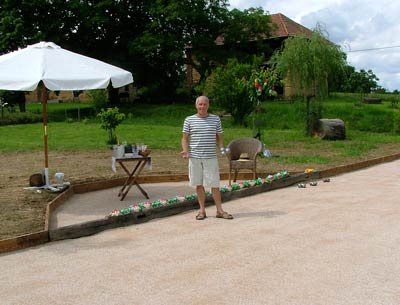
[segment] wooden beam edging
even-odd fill
[[[337,175],[345,173],[362,169],[379,164],[393,161],[399,159],[400,159],[400,153],[396,153],[391,155],[363,161],[346,165],[336,167],[320,171],[320,177],[323,178]]]
[[[33,233],[20,236],[13,238],[6,239],[0,240],[0,253],[3,253],[22,249],[34,246],[37,246],[46,243],[50,241],[48,231],[42,231],[34,233]]]
[[[49,231],[50,241],[61,240],[93,235],[106,230],[130,225],[143,223],[153,219],[174,215],[194,208],[197,204],[197,200],[189,200],[179,204],[172,204],[168,206],[164,206],[150,209],[139,212],[113,217],[106,217],[102,219],[95,220],[53,229]]]
[[[45,218],[45,222],[43,231],[36,232],[23,235],[0,240],[0,253],[10,252],[23,249],[29,247],[37,246],[46,243],[50,241],[49,234],[50,221],[52,212],[69,198],[73,195],[73,188],[69,187],[57,196],[57,197],[47,204],[46,209]]]
[[[48,231],[50,227],[51,218],[51,214],[60,206],[70,198],[73,196],[74,192],[72,187],[68,187],[68,188],[58,195],[57,197],[47,204],[46,209],[45,222],[44,231]]]
[[[106,230],[129,225],[144,223],[153,219],[165,217],[177,214],[198,208],[198,203],[196,198],[182,202],[136,212],[130,214],[111,217],[106,217],[102,219],[90,221],[49,230],[49,236],[51,241],[75,238],[92,235]],[[222,201],[224,202],[273,190],[286,187],[311,178],[316,179],[320,176],[318,172],[308,174],[303,173],[278,180],[272,182],[228,192],[221,193]],[[206,201],[206,207],[213,204],[212,197],[207,196]]]

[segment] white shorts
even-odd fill
[[[201,185],[207,187],[218,188],[220,184],[220,178],[218,162],[218,158],[205,159],[193,158],[189,158],[189,178],[191,186],[196,186]]]

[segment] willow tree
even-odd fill
[[[281,77],[296,88],[299,95],[303,97],[306,101],[306,133],[311,136],[313,130],[318,128],[318,120],[321,116],[322,109],[321,98],[327,96],[329,91],[328,84],[328,80],[330,76],[336,73],[340,73],[346,66],[346,57],[339,47],[329,41],[319,25],[310,37],[300,36],[291,37],[285,40],[283,48],[273,55],[272,61]]]

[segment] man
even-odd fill
[[[202,220],[206,218],[205,203],[206,196],[205,187],[211,187],[211,193],[217,209],[216,218],[233,219],[232,215],[224,211],[222,207],[219,186],[220,180],[218,162],[216,151],[216,143],[220,147],[221,153],[225,153],[224,143],[222,134],[223,132],[220,119],[218,116],[208,113],[209,105],[209,99],[205,96],[199,96],[196,100],[196,105],[197,113],[186,118],[183,125],[182,148],[181,154],[183,158],[189,158],[189,178],[191,187],[195,185],[200,209],[196,217],[197,220]]]

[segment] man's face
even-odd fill
[[[209,106],[209,102],[205,99],[201,99],[197,101],[196,106],[197,111],[200,116],[204,116],[207,115]]]

